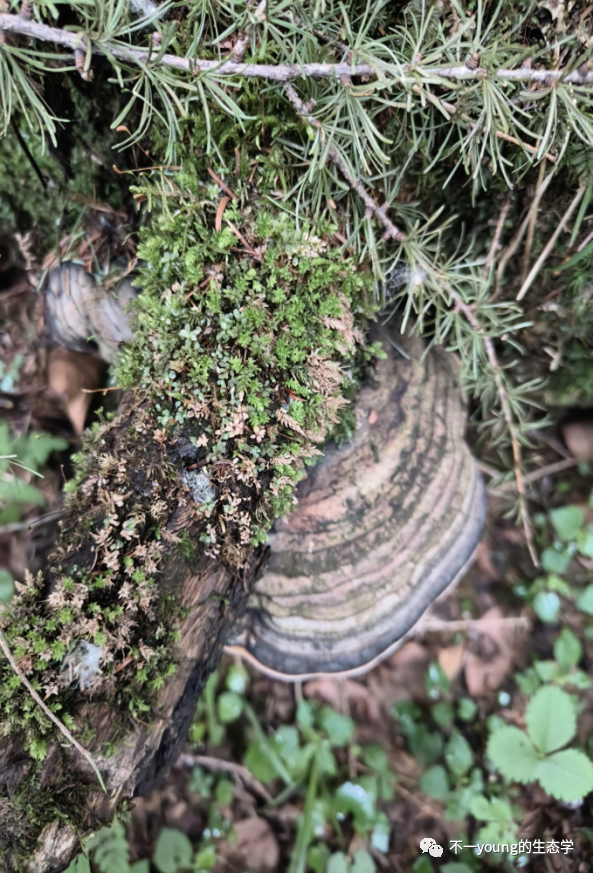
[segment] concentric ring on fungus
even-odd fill
[[[381,339],[388,358],[377,363],[373,377],[360,390],[356,399],[357,430],[347,447],[327,446],[324,456],[297,488],[298,507],[285,519],[276,522],[270,536],[271,555],[267,568],[250,597],[248,609],[226,650],[242,655],[267,674],[283,679],[303,679],[321,674],[357,674],[368,670],[396,649],[433,601],[461,578],[470,563],[482,531],[486,508],[486,494],[480,473],[464,439],[466,416],[458,375],[457,358],[437,347],[425,354],[422,340],[402,336],[393,325],[372,328],[371,340]]]

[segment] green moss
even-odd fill
[[[209,484],[211,500],[205,502],[205,515],[215,521],[207,523],[201,537],[207,551],[238,567],[246,562],[253,545],[263,541],[273,520],[292,508],[294,486],[302,476],[303,467],[321,453],[318,447],[340,421],[339,412],[348,402],[361,365],[371,354],[365,350],[363,329],[369,308],[371,279],[354,260],[331,246],[332,228],[311,223],[298,227],[293,217],[260,198],[250,182],[240,176],[232,181],[235,199],[226,203],[219,232],[214,227],[222,196],[217,184],[201,181],[194,162],[189,161],[173,179],[167,178],[160,190],[148,181],[137,191],[164,206],[141,237],[139,256],[145,263],[138,280],[143,292],[134,305],[136,339],[119,357],[117,383],[145,390],[154,404],[155,439],[174,444],[180,433],[189,433],[194,450],[181,465],[199,470],[205,488]]]

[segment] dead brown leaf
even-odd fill
[[[461,668],[464,655],[464,647],[461,645],[456,645],[439,650],[438,663],[450,680],[454,680]]]
[[[376,721],[380,720],[381,710],[379,702],[367,687],[350,679],[343,679],[335,680],[328,678],[321,678],[309,682],[303,687],[304,694],[308,697],[316,697],[328,703],[335,710],[342,713],[349,712],[352,705],[362,705],[370,720]]]
[[[491,551],[489,546],[485,541],[481,541],[478,545],[475,552],[475,564],[482,573],[489,578],[496,581],[500,580],[500,575],[493,563],[491,555]]]
[[[476,651],[467,651],[465,659],[465,679],[468,690],[472,697],[479,697],[497,690],[510,672],[513,664],[513,647],[516,631],[514,627],[495,621],[502,618],[502,611],[497,606],[486,612],[475,624],[472,630]]]
[[[570,450],[574,457],[579,462],[588,462],[593,461],[593,422],[587,421],[577,422],[565,424],[562,430],[565,443]]]
[[[251,817],[234,823],[236,839],[232,846],[225,847],[218,845],[217,849],[219,854],[227,859],[237,870],[246,871],[271,872],[278,870],[279,856],[280,856],[278,843],[273,831],[265,819],[258,817]]]
[[[101,387],[106,365],[104,361],[97,355],[87,353],[73,352],[55,347],[49,352],[48,361],[48,385],[50,392],[59,397],[77,435],[82,435],[86,418],[92,399],[92,395],[85,393],[84,389],[91,390]]]

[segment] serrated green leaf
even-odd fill
[[[537,770],[537,779],[547,793],[560,800],[567,802],[579,800],[593,790],[593,765],[588,757],[581,751],[574,749],[569,749],[554,753],[540,761]]]
[[[458,714],[460,719],[467,722],[471,722],[475,718],[478,708],[476,703],[470,698],[465,697],[458,700]]]
[[[389,848],[389,844],[391,833],[391,825],[386,815],[380,810],[376,816],[375,821],[371,835],[370,842],[371,847],[383,853],[387,853]]]
[[[293,725],[282,725],[274,734],[272,739],[274,746],[291,773],[292,775],[299,764],[300,743],[298,730]]]
[[[328,706],[323,706],[318,717],[318,724],[328,736],[332,745],[339,747],[343,747],[351,740],[356,726],[354,722],[351,718],[338,713]]]
[[[533,604],[534,609],[539,619],[545,623],[552,623],[556,621],[558,617],[560,609],[560,600],[555,592],[538,592],[534,599]]]
[[[90,874],[91,870],[89,859],[84,853],[79,853],[72,861],[68,867],[64,870],[64,874]]]
[[[410,750],[415,759],[423,766],[429,765],[436,761],[441,755],[443,748],[443,735],[439,732],[429,732],[425,726],[413,724],[408,735]]]
[[[357,830],[363,833],[372,825],[375,818],[375,798],[362,784],[348,781],[337,788],[335,795],[336,812],[344,815],[353,814]]]
[[[549,573],[557,573],[561,574],[566,571],[570,562],[570,556],[564,551],[559,551],[551,547],[550,547],[543,550],[541,557],[542,568]]]
[[[233,782],[224,778],[217,781],[215,792],[216,801],[223,805],[228,806],[232,803],[234,793],[234,786]]]
[[[577,609],[589,615],[593,615],[593,585],[589,585],[582,592],[577,599],[576,604]]]
[[[470,813],[478,820],[489,821],[494,818],[491,807],[491,803],[484,795],[477,795],[472,800],[470,806]]]
[[[193,856],[193,847],[188,837],[178,829],[163,828],[158,837],[153,857],[153,861],[158,870],[166,874],[171,874],[178,871],[191,868]]]
[[[15,478],[4,481],[0,481],[0,501],[18,501],[22,503],[32,503],[40,506],[46,502],[46,497],[39,489],[15,477]]]
[[[559,749],[567,744],[574,736],[576,732],[576,717],[572,700],[568,694],[555,686],[544,686],[536,692],[527,707],[525,717],[528,734],[531,741],[536,749],[545,754]]]
[[[193,870],[197,872],[209,871],[216,866],[216,850],[214,844],[209,844],[200,848],[195,855],[193,865]]]
[[[419,787],[426,795],[437,800],[444,800],[447,796],[450,790],[446,769],[441,765],[436,764],[430,767],[421,775],[419,782]]]
[[[322,845],[315,845],[309,849],[307,858],[309,866],[317,874],[323,874],[327,869],[328,860],[330,855],[329,850],[325,845],[321,844]]]
[[[578,551],[583,555],[589,558],[593,558],[593,526],[589,525],[585,531],[580,531],[577,540]]]
[[[582,510],[576,506],[565,506],[550,511],[550,516],[554,527],[559,538],[565,541],[573,541],[576,537],[578,531],[583,527],[584,521],[584,515]]]
[[[327,862],[327,874],[348,874],[350,871],[350,867],[346,855],[342,852],[336,852],[330,856]]]
[[[244,706],[244,700],[241,696],[234,692],[223,692],[219,697],[217,702],[219,718],[221,722],[226,724],[234,722],[240,716]]]
[[[460,732],[455,730],[449,739],[445,747],[445,760],[448,767],[452,774],[457,777],[463,776],[470,768],[473,764],[474,760],[473,752],[469,744]]]
[[[454,713],[452,705],[444,701],[440,701],[431,707],[431,715],[440,728],[446,731],[452,726],[454,719]]]
[[[231,665],[225,677],[225,684],[228,691],[233,692],[239,695],[244,695],[247,688],[249,678],[247,673],[244,668],[238,665]]]
[[[314,719],[314,708],[312,703],[304,698],[300,698],[297,706],[296,719],[297,724],[302,731],[306,732],[312,730]]]
[[[362,760],[366,765],[374,770],[381,772],[389,768],[389,763],[386,751],[378,744],[370,744],[363,748],[362,755]]]
[[[564,672],[567,672],[580,661],[583,652],[582,647],[578,639],[570,629],[564,628],[554,643],[553,649],[555,659]]]
[[[493,764],[507,780],[527,783],[534,780],[539,759],[535,750],[530,740],[525,733],[516,727],[506,725],[496,729],[489,739],[486,751]]]
[[[354,874],[375,874],[376,870],[372,856],[365,850],[358,850],[354,855],[350,870]]]
[[[265,745],[259,742],[253,741],[248,745],[244,760],[244,764],[255,778],[263,783],[269,782],[279,776],[266,751]]]

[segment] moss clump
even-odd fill
[[[122,432],[131,417],[123,416],[123,422],[97,427],[87,440],[86,450],[79,458],[80,489],[69,496],[60,549],[55,559],[64,562],[36,580],[29,574],[0,620],[7,640],[21,671],[26,675],[51,711],[85,743],[85,726],[73,717],[82,700],[108,701],[121,717],[120,731],[130,717],[141,717],[149,711],[155,695],[175,669],[176,620],[180,616],[164,586],[158,584],[158,574],[165,547],[160,531],[169,510],[179,502],[163,447],[134,433],[133,440],[123,441]],[[4,736],[24,732],[27,750],[35,760],[44,760],[49,743],[56,737],[56,727],[34,701],[6,661],[0,663],[0,697],[1,731]],[[142,429],[145,415],[142,409],[135,409],[133,419]],[[84,649],[93,654],[92,665],[79,664]]]
[[[160,191],[148,182],[137,191],[162,200],[162,211],[143,235],[139,253],[145,264],[140,273],[142,293],[135,304],[135,340],[121,355],[116,378],[120,384],[144,388],[154,403],[155,428],[150,438],[173,444],[180,432],[189,433],[195,450],[189,466],[198,472],[210,499],[201,506],[208,518],[201,537],[207,551],[236,567],[245,563],[253,545],[263,541],[272,522],[291,508],[295,483],[301,478],[303,466],[320,454],[319,446],[337,423],[361,363],[378,350],[365,350],[363,326],[371,311],[371,279],[355,261],[331,246],[331,227],[297,226],[293,218],[263,200],[247,180],[232,179],[235,199],[225,199],[217,184],[202,183],[190,164],[172,181],[168,178]]]

